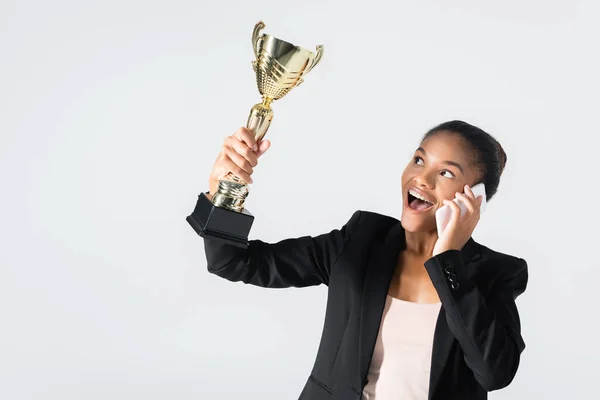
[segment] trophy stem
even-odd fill
[[[272,103],[273,99],[265,96],[263,99],[263,102],[261,103],[264,107],[269,108],[271,103]]]
[[[265,135],[269,127],[273,117],[273,111],[270,105],[273,99],[267,96],[263,96],[263,102],[257,104],[252,107],[250,114],[248,118],[246,128],[253,132],[257,143],[261,141]]]

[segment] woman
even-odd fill
[[[523,259],[495,251],[474,241],[470,236],[478,222],[482,197],[475,198],[469,187],[481,182],[485,184],[488,202],[495,195],[507,157],[497,141],[483,130],[461,121],[450,121],[437,126],[426,133],[402,175],[403,206],[400,219],[365,211],[356,211],[345,225],[326,234],[288,239],[273,243],[251,240],[246,250],[209,238],[204,239],[209,271],[226,279],[270,288],[299,287],[324,284],[329,288],[323,332],[315,363],[299,398],[308,400],[487,399],[487,392],[505,387],[513,380],[525,345],[520,332],[520,322],[515,300],[526,288],[528,276],[527,264]],[[210,176],[208,196],[216,191],[218,179],[231,171],[249,183],[259,157],[270,147],[267,139],[257,144],[249,131],[243,128],[226,139]],[[446,204],[452,209],[452,218],[439,238],[436,228],[435,211]],[[459,207],[451,200],[456,196],[465,203],[467,211],[461,219]]]

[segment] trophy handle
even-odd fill
[[[253,31],[252,38],[252,42],[254,53],[256,58],[258,58],[259,54],[258,55],[259,49],[259,40],[263,39],[262,38],[260,34],[262,30],[266,26],[263,21],[259,21],[255,26]]]
[[[316,54],[310,66],[307,70],[306,73],[310,72],[320,61],[322,57],[324,49],[325,48],[321,45],[317,45],[319,46],[316,46]]]

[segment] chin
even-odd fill
[[[415,218],[414,216],[408,215],[404,213],[401,218],[401,224],[405,231],[410,232],[421,232],[430,231],[436,229],[434,220],[427,218],[419,217]]]
[[[405,231],[412,232],[425,232],[435,230],[437,230],[435,219],[435,210],[429,210],[421,214],[410,211],[403,208],[401,216],[401,224]]]

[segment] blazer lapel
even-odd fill
[[[362,293],[359,334],[359,353],[360,381],[363,388],[366,384],[369,368],[379,329],[389,287],[400,253],[406,246],[404,229],[398,220],[383,238],[374,242],[366,270]],[[454,338],[447,324],[445,312],[442,306],[438,315],[434,334],[429,396],[430,400],[437,385],[453,344]],[[461,250],[461,255],[467,264],[477,260],[481,257],[478,251],[478,244],[470,237],[468,241]]]
[[[366,269],[362,293],[359,334],[359,354],[360,376],[362,386],[366,385],[369,366],[375,345],[390,283],[401,250],[405,247],[404,230],[400,222],[396,222],[382,239],[377,240],[372,247],[372,251]]]
[[[446,362],[447,362],[454,338],[447,324],[444,308],[441,307],[437,320],[434,333],[433,346],[432,351],[429,390],[429,399],[432,399]]]

